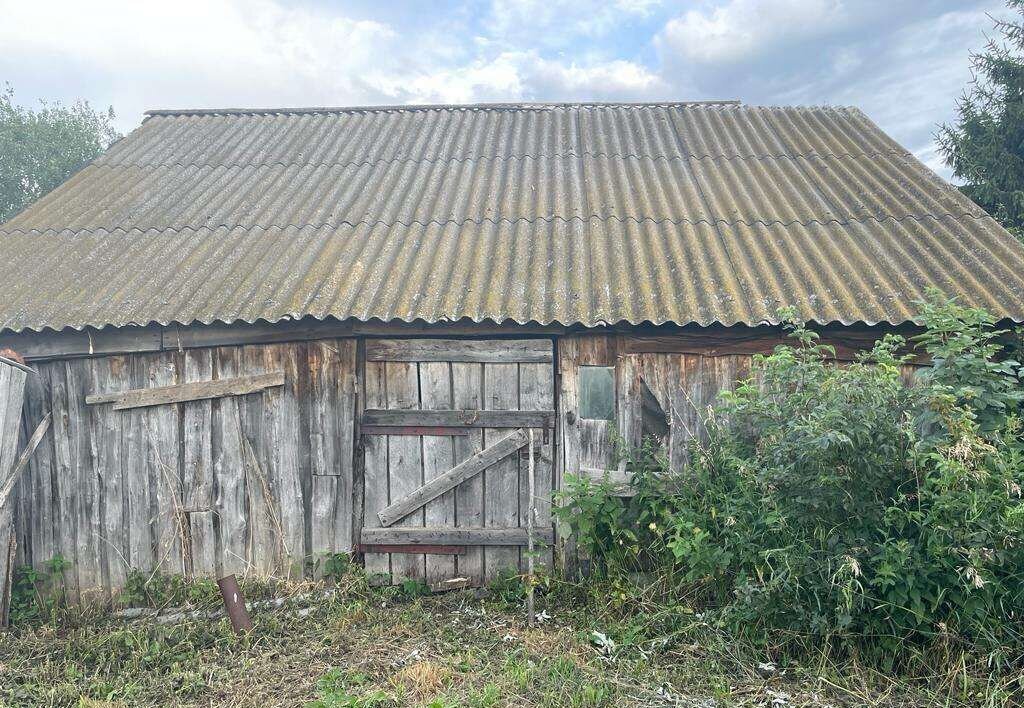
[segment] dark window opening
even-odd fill
[[[664,442],[669,433],[670,429],[667,415],[656,397],[642,378],[641,381],[641,438],[652,437],[659,442]]]

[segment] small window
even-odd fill
[[[614,367],[582,366],[580,370],[580,418],[613,421],[615,413]]]

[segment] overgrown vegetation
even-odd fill
[[[624,604],[640,593],[656,609],[650,631],[664,632],[685,613],[696,613],[737,641],[759,647],[776,660],[822,655],[915,676],[946,672],[995,681],[1004,696],[1023,690],[1017,679],[1024,665],[1024,502],[1024,437],[1020,415],[1022,365],[1005,355],[1007,332],[996,330],[991,315],[934,297],[920,309],[925,331],[914,343],[933,360],[908,388],[902,378],[906,341],[890,335],[850,366],[836,366],[827,361],[833,352],[804,327],[792,323],[792,343],[755,359],[751,378],[726,395],[710,414],[707,439],[693,445],[686,471],[671,470],[659,449],[649,442],[628,459],[637,496],[619,499],[607,485],[575,478],[564,493],[559,513]]]

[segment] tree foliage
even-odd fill
[[[971,55],[971,66],[974,79],[957,104],[957,118],[954,124],[941,126],[937,136],[939,149],[956,177],[964,181],[963,191],[1018,236],[1024,234],[1024,0],[1007,0],[1008,6],[1020,15],[1019,19],[994,22],[1002,40],[990,40],[983,52]]]
[[[69,106],[44,102],[35,110],[15,104],[13,87],[7,85],[0,93],[0,222],[7,220],[28,204],[50,191],[99,154],[120,136],[113,127],[113,108],[104,111],[94,111],[86,101],[79,101]]]

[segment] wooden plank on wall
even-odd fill
[[[420,439],[403,436],[388,436],[387,440],[388,452],[388,471],[390,500],[400,499],[423,485],[422,445]],[[395,411],[416,409],[420,406],[418,364],[406,362],[386,362],[385,366],[388,409]],[[425,579],[425,558],[421,555],[398,555],[391,558],[392,577],[394,582]],[[425,512],[421,509],[408,515],[405,525],[422,527],[425,523]]]
[[[108,589],[122,587],[130,569],[129,561],[130,551],[128,543],[129,534],[126,525],[127,510],[125,503],[125,466],[122,457],[124,449],[122,440],[123,416],[105,407],[87,409],[90,426],[91,459],[97,474],[102,502],[102,527],[101,546],[105,562],[105,584]],[[129,363],[122,357],[89,359],[90,377],[89,385],[93,390],[114,385],[127,379]]]
[[[365,535],[368,530],[381,525],[376,512],[388,505],[388,438],[381,436],[371,436],[363,439],[363,481],[364,497],[361,534]],[[383,407],[387,405],[385,382],[385,364],[381,362],[365,362],[365,378],[363,389],[366,406]],[[377,583],[385,576],[390,582],[390,555],[382,553],[365,553],[364,558],[364,569],[372,582]]]
[[[477,340],[467,339],[369,339],[366,343],[366,357],[368,361],[504,363],[517,362],[550,363],[553,358],[551,341],[546,339]]]
[[[451,379],[451,363],[443,361],[430,361],[419,364],[420,391],[421,409],[448,409],[452,408]],[[425,487],[434,483],[453,468],[453,438],[445,435],[425,435],[421,437],[423,452],[423,475]],[[429,526],[454,527],[456,518],[454,484],[425,503],[424,508],[425,524]],[[432,587],[455,577],[455,560],[453,555],[425,555],[425,582]]]
[[[484,526],[490,528],[516,528],[519,522],[519,480],[518,459],[505,456],[484,471]],[[518,364],[484,364],[484,404],[488,409],[498,411],[512,411],[519,408]],[[485,581],[489,583],[499,577],[500,573],[510,569],[514,571],[519,569],[520,551],[518,547],[493,546],[485,549],[484,556]],[[498,440],[507,436],[507,432],[497,428],[484,428],[485,449]]]
[[[142,430],[145,443],[145,456],[143,464],[150,492],[150,518],[152,522],[157,566],[163,573],[184,574],[185,520],[183,514],[179,446],[180,438],[178,405],[166,405],[142,410]],[[163,387],[175,385],[177,380],[177,368],[174,354],[170,353],[140,355],[143,363],[146,379],[151,387]]]
[[[245,575],[252,569],[249,547],[249,516],[247,487],[246,458],[243,452],[242,431],[239,408],[240,399],[231,397],[213,400],[212,433],[212,452],[216,493],[215,504],[215,527],[218,539],[218,573]],[[236,347],[226,347],[215,350],[214,355],[218,372],[228,377],[237,375],[241,366],[241,349]]]
[[[483,365],[475,363],[457,363],[452,363],[452,408],[473,410],[482,408],[482,383]],[[484,496],[483,475],[476,475],[456,486],[455,490],[456,508],[455,527],[482,527],[484,522],[483,511]],[[469,584],[479,586],[484,584],[483,548],[479,546],[468,546],[466,554],[456,558],[457,575],[468,579]],[[483,449],[483,430],[471,429],[468,435],[453,438],[453,464],[458,464],[470,458]]]
[[[553,431],[534,429],[534,439],[537,449],[530,452],[534,457],[535,528],[550,528],[552,524],[551,512],[555,437]],[[554,372],[552,364],[519,364],[520,405],[525,408],[554,408]],[[520,526],[526,527],[529,505],[529,460],[520,458]],[[542,568],[551,568],[552,556],[549,549],[537,555],[537,567]]]
[[[313,569],[316,577],[322,577],[324,565],[330,555],[337,553],[347,553],[352,551],[351,536],[351,505],[344,493],[338,489],[347,485],[342,475],[314,475],[312,479],[311,506],[311,539],[313,554]]]
[[[199,399],[182,403],[182,503],[187,516],[189,544],[187,569],[193,576],[210,577],[217,573],[217,554],[213,512],[214,506],[213,421],[213,400]],[[211,380],[213,376],[213,357],[211,349],[196,349],[183,352],[183,377],[186,384]]]
[[[368,409],[363,414],[362,423],[368,425],[430,426],[489,428],[549,428],[554,426],[555,410],[392,410]],[[517,366],[512,364],[494,365],[495,366]],[[498,368],[496,372],[511,370]]]
[[[354,434],[356,399],[356,340],[336,340],[310,343],[307,348],[309,379],[308,400],[310,467],[312,477],[311,490],[311,550],[315,567],[323,555],[351,551],[352,545]],[[318,477],[331,477],[332,482],[321,482]],[[322,499],[320,494],[332,494],[331,499]],[[320,519],[320,513],[328,515]]]
[[[268,373],[217,380],[206,380],[148,388],[90,395],[86,396],[86,403],[92,405],[114,403],[113,410],[122,410],[239,395],[254,393],[285,384],[285,375],[282,370]]]
[[[263,435],[269,449],[274,481],[272,491],[274,504],[280,516],[280,531],[283,535],[284,565],[277,571],[293,578],[301,578],[307,550],[305,543],[305,504],[309,491],[303,489],[303,450],[308,449],[308,434],[304,440],[300,428],[303,417],[301,409],[305,402],[301,400],[299,366],[308,367],[306,345],[275,344],[262,347],[264,366],[268,371],[278,366],[285,374],[285,383],[282,387],[269,389],[261,396],[251,396],[263,404],[265,420],[269,421]]]
[[[364,529],[362,542],[366,544],[411,544],[487,546],[487,551],[497,550],[504,552],[515,550],[527,544],[527,534],[525,529],[516,527],[509,528],[489,527],[485,528],[475,527],[393,527]],[[553,531],[549,528],[536,530],[536,543],[551,544],[553,540]]]
[[[513,433],[500,438],[480,452],[454,467],[439,472],[429,481],[411,492],[396,499],[386,508],[377,513],[383,526],[389,526],[401,520],[410,513],[452,489],[459,484],[509,456],[528,444],[528,436],[524,430],[518,430]]]

